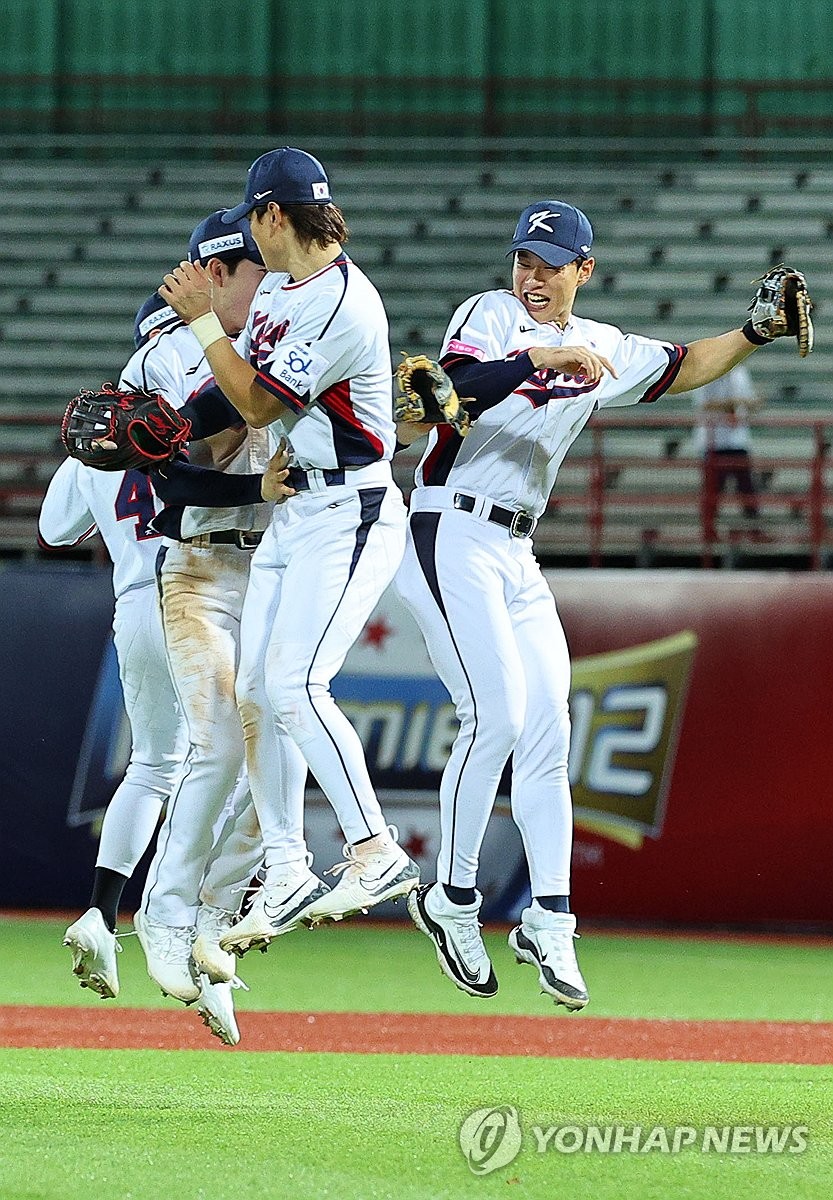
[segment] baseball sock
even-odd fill
[[[94,874],[94,883],[89,907],[99,908],[106,925],[111,932],[115,932],[118,908],[128,877],[108,868],[96,867]]]
[[[570,913],[569,895],[557,895],[555,896],[538,896],[534,897],[535,902],[542,908],[549,911],[564,913]]]
[[[475,889],[471,888],[462,888],[443,884],[442,886],[447,898],[452,904],[459,905],[469,905],[474,903],[476,899]]]

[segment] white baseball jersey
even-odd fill
[[[139,471],[105,472],[86,467],[76,460],[68,458],[60,466],[48,486],[39,517],[39,537],[46,546],[74,546],[100,531],[113,564],[113,587],[116,599],[128,590],[154,582],[155,563],[161,537],[147,527],[161,507],[147,476]]]
[[[290,414],[271,425],[275,437],[287,436],[297,467],[333,469],[361,467],[391,458],[395,444],[387,318],[380,296],[363,272],[342,252],[334,262],[297,283],[284,274],[268,274],[254,298],[246,328],[235,346],[257,371],[257,382],[290,409]]]
[[[177,409],[196,396],[217,386],[203,350],[186,324],[180,322],[168,329],[163,330],[132,356],[122,372],[119,382],[119,388],[137,388],[160,393]],[[262,531],[268,524],[271,505],[261,504],[227,508],[185,507],[181,523],[181,536],[186,539],[207,532],[233,529]],[[267,431],[249,429],[247,437],[224,471],[232,473],[263,474],[270,456],[269,439]]]
[[[507,397],[478,416],[464,440],[447,424],[433,429],[416,474],[417,486],[465,487],[511,509],[520,509],[537,517],[544,511],[558,471],[569,447],[596,407],[620,406],[658,399],[676,378],[686,348],[633,334],[624,334],[616,327],[573,315],[564,331],[556,324],[533,321],[520,301],[509,290],[496,290],[472,297],[456,309],[443,341],[442,362],[449,363],[462,356],[482,361],[509,360],[534,347],[585,345],[608,359],[618,371],[618,379],[606,372],[596,383],[548,369],[535,371]]]

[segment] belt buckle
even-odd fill
[[[516,511],[513,515],[509,529],[511,536],[518,538],[530,537],[536,525],[535,519],[527,513],[520,511]]]
[[[239,531],[237,544],[239,548],[246,550],[257,548],[260,543],[262,534],[250,531]]]

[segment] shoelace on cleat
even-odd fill
[[[390,844],[382,847],[365,850],[362,845],[357,846],[348,844],[342,847],[342,854],[345,861],[336,863],[322,874],[327,875],[338,875],[344,872],[349,872],[354,876],[359,873],[363,873],[373,866],[375,861],[380,861],[390,851]],[[387,831],[394,845],[398,845],[398,827],[389,824]]]
[[[580,972],[573,948],[573,941],[579,939],[577,934],[558,933],[554,930],[536,930],[536,936],[544,961],[558,972],[565,971],[575,971]]]
[[[161,926],[163,932],[159,933],[154,930],[149,934],[153,952],[163,961],[175,963],[189,962],[194,938],[193,927],[186,927]]]
[[[464,955],[482,956],[485,952],[479,931],[482,927],[481,923],[474,917],[451,917],[454,928],[454,939],[460,947]]]
[[[219,941],[220,937],[234,925],[235,915],[220,909],[215,909],[204,906],[198,911],[198,922],[196,927],[198,935],[206,936],[210,941]]]

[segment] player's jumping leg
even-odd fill
[[[523,840],[530,876],[532,903],[522,912],[521,923],[509,934],[509,944],[518,961],[536,966],[541,990],[573,1012],[588,1004],[588,991],[575,954],[576,918],[569,909],[573,817],[568,775],[570,728],[568,703],[570,670],[567,645],[551,591],[539,570],[530,566],[525,584],[510,606],[515,636],[523,664],[528,698],[527,717],[513,753],[512,813]]]
[[[114,638],[126,711],[131,729],[131,758],[124,778],[105,811],[98,852],[93,890],[88,910],[66,930],[63,941],[72,951],[73,971],[82,985],[105,999],[118,995],[116,920],[123,889],[154,835],[164,801],[172,789],[182,756],[183,732],[167,664],[160,616],[153,584],[124,593],[117,601],[114,622]]]

